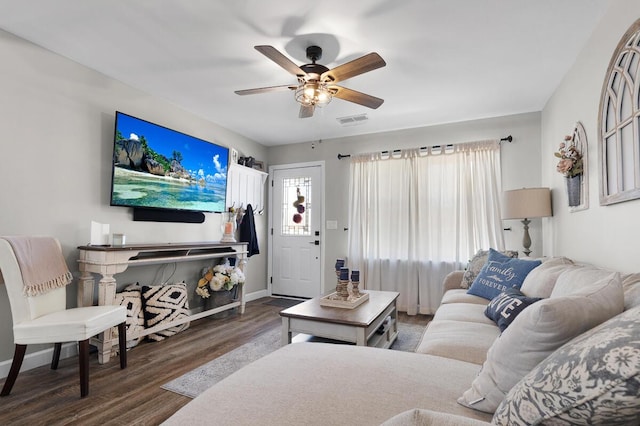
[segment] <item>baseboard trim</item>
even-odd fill
[[[269,295],[267,291],[268,290],[262,290],[254,292],[247,294],[245,294],[245,301],[248,302],[259,299],[264,297],[268,297]]]
[[[26,354],[21,367],[20,371],[27,371],[41,366],[50,364],[53,354],[53,348],[49,348],[37,352]],[[77,343],[73,342],[73,343],[62,344],[60,359],[65,359],[78,355]],[[11,359],[0,362],[0,378],[6,378],[9,373],[12,361],[12,359]]]

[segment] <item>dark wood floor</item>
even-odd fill
[[[96,353],[92,355],[90,370],[90,392],[88,398],[80,399],[77,357],[61,360],[58,370],[54,371],[45,366],[20,373],[10,396],[0,398],[0,425],[158,425],[192,399],[164,390],[160,386],[177,377],[242,345],[261,333],[281,325],[279,311],[284,308],[268,303],[274,299],[264,298],[247,303],[245,315],[233,314],[225,318],[206,318],[192,322],[189,329],[162,342],[142,343],[128,352],[128,369],[121,370],[116,358],[106,365],[98,365]],[[430,317],[424,315],[410,316],[400,312],[399,321],[416,324],[426,324]]]

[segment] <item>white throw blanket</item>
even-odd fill
[[[49,237],[37,237],[13,236],[11,237],[3,237],[12,247],[22,274],[24,288],[23,292],[27,296],[36,296],[67,285],[71,282],[72,277],[56,239]]]

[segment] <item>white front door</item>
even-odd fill
[[[320,296],[322,291],[321,284],[323,229],[323,165],[314,163],[308,166],[297,166],[289,168],[279,166],[272,169],[272,190],[270,215],[272,248],[269,252],[271,259],[271,294],[275,295],[308,298]]]

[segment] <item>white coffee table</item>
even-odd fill
[[[353,343],[362,346],[371,346],[383,348],[389,348],[398,336],[396,303],[399,292],[363,290],[369,294],[369,300],[354,309],[320,306],[320,298],[311,299],[280,312],[282,319],[282,346],[292,343],[292,333],[302,333],[318,337]],[[391,322],[382,335],[376,332],[387,316],[391,316]]]

